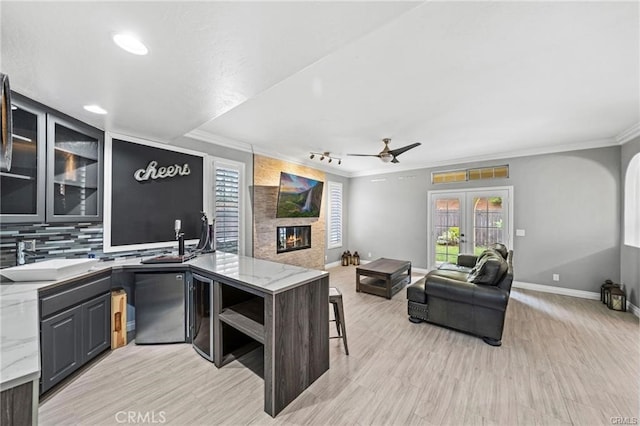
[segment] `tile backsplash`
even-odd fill
[[[129,257],[153,255],[170,251],[170,248],[166,248],[151,250],[140,250],[105,254],[102,250],[103,246],[103,223],[66,223],[46,224],[40,223],[36,224],[1,224],[0,229],[0,268],[16,266],[16,249],[18,240],[36,240],[35,254],[26,254],[26,263],[32,263],[40,260],[56,258],[85,258],[92,253],[96,258],[111,257]]]

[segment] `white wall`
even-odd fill
[[[599,291],[599,287],[605,279],[620,280],[620,219],[621,215],[620,146],[474,163],[373,176],[352,178],[348,206],[350,246],[362,254],[365,260],[371,251],[371,258],[387,257],[411,260],[414,267],[427,268],[427,191],[432,190],[469,188],[514,185],[514,229],[526,229],[526,237],[514,237],[515,280],[524,282],[589,291]],[[432,171],[503,164],[510,164],[510,178],[482,181],[433,185],[429,179]],[[554,273],[560,274],[560,282],[554,282],[551,278]]]

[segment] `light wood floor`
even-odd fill
[[[455,425],[573,424],[577,425],[612,424],[612,417],[639,418],[640,344],[638,319],[633,314],[610,311],[601,302],[515,289],[511,292],[502,347],[491,347],[478,338],[429,324],[412,324],[407,320],[405,291],[400,292],[391,300],[355,292],[355,267],[338,267],[331,270],[331,283],[343,291],[350,356],[344,354],[341,339],[330,340],[330,369],[274,419],[263,411],[262,353],[258,350],[246,356],[241,364],[236,361],[219,370],[203,359],[187,344],[148,346],[129,345],[109,353],[41,404],[39,413],[41,425],[82,424],[122,424],[130,411],[138,422],[194,425],[295,424],[334,425],[342,424]]]

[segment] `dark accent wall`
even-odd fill
[[[181,220],[185,239],[199,238],[200,229],[200,213],[203,209],[203,161],[202,157],[121,140],[112,139],[112,158],[111,231],[111,245],[116,246],[173,241],[175,239],[174,220]],[[146,175],[138,170],[151,170],[149,165],[152,161],[155,165],[155,170],[184,170],[180,173],[169,173],[169,177],[164,177],[161,171],[156,179],[152,174],[140,181],[134,178],[134,174]]]

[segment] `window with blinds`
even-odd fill
[[[240,168],[214,162],[215,176],[215,230],[216,250],[239,254],[240,248]]]
[[[329,249],[342,247],[342,242],[343,226],[342,221],[343,213],[342,209],[343,201],[343,188],[342,183],[329,181],[328,184],[328,222],[327,231],[328,237],[327,244]]]

